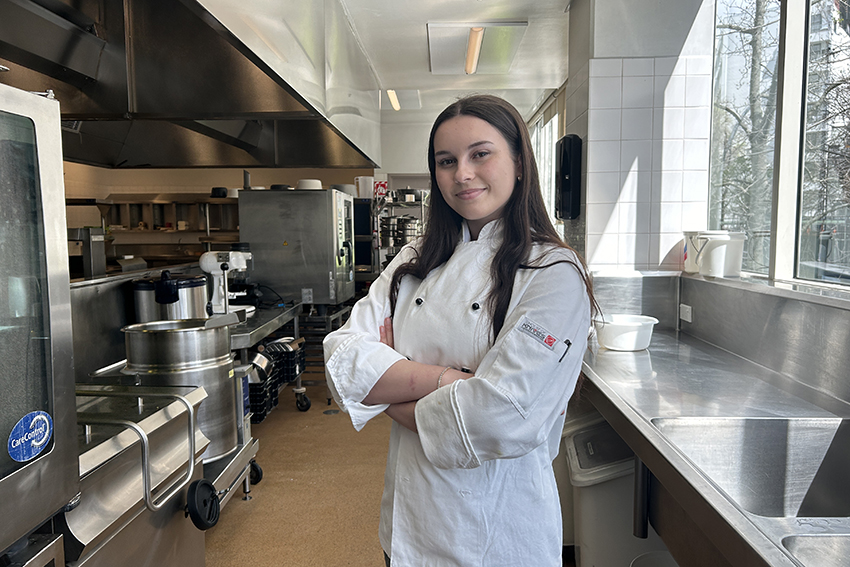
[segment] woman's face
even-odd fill
[[[516,180],[521,173],[517,160],[512,154],[507,142],[498,130],[484,120],[472,116],[462,115],[450,119],[439,126],[434,136],[435,175],[441,194],[450,207],[467,220],[472,238],[476,240],[482,227],[491,221],[502,216],[503,210],[513,192]]]

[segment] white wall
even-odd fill
[[[705,46],[713,43],[714,1],[691,0],[594,0],[593,13],[594,23],[593,56],[597,58],[622,57],[626,56],[638,58],[673,56],[692,56],[705,54]]]
[[[409,124],[390,123],[381,125],[381,145],[382,159],[379,171],[384,173],[419,174],[428,174],[427,157],[428,141],[432,123],[418,124],[413,123]]]
[[[592,270],[634,270],[681,269],[683,230],[701,230],[707,227],[708,175],[714,0],[662,0],[636,3],[625,0],[576,0],[571,9],[571,35],[576,6],[588,17],[574,23],[583,26],[591,18],[590,61],[572,73],[568,84],[567,133],[577,133],[584,138],[584,218],[565,227],[568,241],[581,240],[577,233],[583,233],[585,244],[581,248]],[[576,29],[580,36],[587,28]]]

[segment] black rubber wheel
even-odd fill
[[[296,406],[299,411],[305,412],[309,410],[311,406],[311,402],[309,398],[304,394],[296,394]]]
[[[250,484],[254,485],[258,484],[262,481],[263,477],[263,471],[261,467],[254,461],[250,461]]]
[[[211,482],[205,479],[201,479],[191,483],[188,490],[187,499],[187,512],[195,526],[200,530],[204,531],[209,529],[217,524],[220,514],[220,503],[216,489]]]

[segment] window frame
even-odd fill
[[[806,125],[806,100],[809,22],[810,18],[809,2],[792,2],[788,0],[780,0],[779,78],[774,159],[773,202],[771,221],[771,246],[768,279],[772,281],[804,282],[810,285],[830,285],[823,282],[797,279],[798,249],[804,140]]]

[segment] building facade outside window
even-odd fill
[[[709,206],[709,225],[711,229],[745,233],[747,238],[742,269],[767,275],[769,266],[773,179],[773,169],[778,77],[777,70],[779,47],[779,0],[717,0],[716,23]]]
[[[802,163],[798,242],[798,261],[797,278],[850,284],[850,129],[850,15],[847,1],[811,0],[810,6],[809,46],[807,64],[805,127]]]
[[[790,10],[789,0],[717,0],[709,209],[709,228],[743,232],[747,234],[743,270],[760,274],[770,274],[772,247],[775,262],[792,262],[780,277],[850,285],[850,0],[808,0],[808,25],[783,34],[785,61],[780,61],[780,8],[783,1]],[[801,149],[795,178],[774,179],[774,148],[779,144],[776,135],[779,71],[785,65],[784,89],[805,93],[801,108],[781,107],[781,114],[798,117],[783,126],[783,140],[800,139]],[[777,235],[789,221],[771,227],[776,199],[796,207],[795,238],[787,245],[780,245]],[[802,69],[791,74],[787,69]]]

